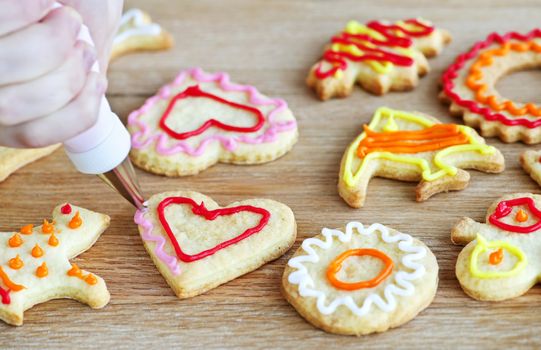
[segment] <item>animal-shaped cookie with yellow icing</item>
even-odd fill
[[[541,230],[541,196],[528,193],[518,193],[504,196],[492,203],[487,212],[486,223],[479,223],[469,218],[463,218],[453,227],[451,235],[452,242],[466,246],[459,254],[456,265],[456,275],[464,291],[473,298],[480,300],[497,301],[517,297],[525,293],[538,282],[541,275],[541,241],[539,237]]]
[[[104,281],[99,277],[81,269],[75,264],[70,263],[70,259],[89,249],[108,226],[110,220],[108,216],[68,204],[64,204],[55,208],[53,212],[52,221],[44,220],[41,226],[26,225],[17,232],[0,232],[0,319],[11,325],[23,325],[23,312],[37,304],[53,299],[64,298],[75,299],[94,308],[102,308],[109,302],[110,296]]]
[[[321,234],[305,240],[286,266],[282,280],[283,294],[291,305],[309,322],[315,326],[331,333],[354,335],[363,335],[375,332],[382,332],[401,325],[411,320],[431,303],[436,293],[438,282],[438,266],[435,256],[425,244],[409,235],[376,223],[367,228],[358,222],[349,222],[344,229],[323,229]]]
[[[365,90],[381,96],[391,90],[396,91],[410,90],[418,84],[419,76],[425,75],[430,69],[426,58],[438,55],[450,40],[450,36],[446,31],[436,28],[429,22],[423,19],[409,19],[392,23],[384,21],[372,21],[364,25],[354,21],[350,21],[342,32],[332,37],[324,52],[323,57],[311,69],[307,79],[308,86],[314,89],[320,99],[325,100],[336,96],[341,97],[348,96],[357,81]]]
[[[383,107],[376,111],[371,122],[363,126],[364,130],[349,146],[344,153],[341,164],[338,187],[340,196],[352,207],[362,207],[365,202],[368,184],[372,177],[381,177],[414,182],[420,181],[416,189],[416,201],[423,201],[435,194],[452,190],[461,190],[467,186],[470,176],[464,169],[473,169],[490,173],[498,173],[504,170],[504,159],[501,153],[494,147],[486,145],[484,139],[473,129],[464,125],[444,124],[430,116],[415,112],[406,112]]]

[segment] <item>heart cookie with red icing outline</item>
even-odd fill
[[[135,216],[135,221],[139,226],[139,230],[145,246],[158,269],[179,298],[186,298],[198,295],[256,269],[268,262],[277,259],[291,247],[296,237],[296,224],[292,209],[281,203],[266,199],[252,199],[234,203],[222,208],[209,197],[196,192],[186,191],[161,193],[150,198],[147,209],[138,211]]]

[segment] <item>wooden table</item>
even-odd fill
[[[477,302],[463,293],[453,271],[460,248],[450,243],[450,228],[461,215],[483,222],[487,205],[504,193],[540,191],[538,186],[519,168],[518,155],[528,147],[519,143],[506,145],[493,138],[488,142],[500,148],[506,158],[507,170],[498,176],[472,172],[472,181],[465,191],[438,195],[423,203],[414,202],[414,184],[378,179],[371,181],[366,207],[359,210],[349,208],[336,193],[338,165],[344,149],[379,106],[426,112],[448,122],[454,121],[437,99],[439,77],[455,56],[492,31],[528,30],[539,24],[539,1],[483,1],[446,1],[416,0],[412,6],[401,0],[349,1],[236,0],[152,1],[127,1],[126,8],[141,7],[173,33],[177,45],[167,52],[130,55],[115,61],[110,70],[109,99],[114,110],[123,118],[183,68],[199,65],[209,71],[228,71],[236,82],[253,84],[266,95],[284,97],[299,121],[300,139],[290,154],[274,162],[259,166],[217,165],[197,176],[182,178],[164,178],[139,171],[140,180],[147,194],[178,189],[191,189],[211,195],[222,204],[253,197],[267,197],[287,203],[296,214],[299,232],[295,247],[280,259],[201,296],[181,301],[175,297],[144,250],[133,220],[134,209],[101,183],[98,178],[77,174],[62,151],[22,169],[0,185],[0,231],[8,231],[50,215],[52,207],[63,200],[109,214],[113,223],[93,248],[74,261],[106,279],[112,298],[107,308],[97,312],[74,301],[58,300],[39,305],[25,313],[25,326],[16,328],[0,324],[0,348],[31,347],[140,348],[275,348],[406,347],[411,348],[540,347],[541,289],[535,288],[522,297],[500,303]],[[279,286],[284,264],[303,239],[319,233],[322,227],[339,227],[352,219],[367,223],[380,222],[422,239],[434,252],[440,264],[440,285],[435,301],[413,321],[386,333],[359,338],[326,334],[306,323],[280,295]],[[432,71],[414,91],[377,97],[358,89],[347,99],[319,102],[303,83],[308,69],[320,55],[324,43],[350,19],[398,19],[422,16],[451,32],[455,41],[440,56],[430,61]],[[539,101],[540,72],[522,72],[504,79],[498,86],[505,96],[522,101]]]

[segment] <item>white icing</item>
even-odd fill
[[[136,36],[155,36],[160,35],[162,29],[158,24],[152,23],[146,23],[143,12],[139,9],[131,9],[124,13],[120,21],[119,30],[113,41],[113,45],[117,45],[131,37]]]
[[[309,254],[295,257],[289,260],[288,265],[296,270],[289,275],[288,280],[291,284],[299,285],[299,294],[303,297],[316,297],[318,311],[325,315],[333,314],[340,305],[344,305],[359,317],[366,315],[374,304],[386,312],[393,311],[397,306],[396,296],[412,296],[415,291],[415,286],[410,282],[420,278],[425,274],[426,270],[422,263],[416,262],[426,257],[427,251],[424,246],[413,246],[413,239],[410,235],[398,232],[391,236],[388,228],[380,224],[374,224],[366,229],[360,222],[349,222],[346,226],[346,232],[334,229],[323,228],[322,233],[325,237],[325,241],[315,238],[307,238],[300,247]],[[321,290],[313,289],[315,285],[304,264],[305,262],[316,263],[321,259],[312,246],[316,246],[327,251],[333,244],[334,237],[345,243],[350,242],[353,234],[353,229],[356,229],[359,235],[370,235],[377,231],[381,232],[381,237],[385,243],[397,243],[400,250],[408,254],[404,255],[401,261],[403,265],[414,271],[411,272],[399,271],[394,274],[395,282],[387,285],[383,292],[383,298],[375,293],[368,294],[360,308],[350,295],[336,298],[326,305],[327,294]]]

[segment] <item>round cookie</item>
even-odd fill
[[[376,223],[366,228],[360,222],[349,222],[344,229],[323,229],[321,234],[305,240],[286,266],[282,279],[283,294],[290,304],[309,322],[315,326],[331,333],[351,335],[364,335],[376,332],[382,332],[401,325],[411,320],[431,303],[436,293],[438,282],[438,265],[435,257],[428,247],[420,241],[408,235]]]
[[[516,32],[510,32],[503,35],[492,33],[483,41],[477,42],[469,51],[458,56],[454,63],[449,67],[443,75],[443,90],[440,96],[444,102],[450,103],[450,109],[452,114],[463,117],[466,124],[480,129],[482,136],[487,137],[498,136],[503,142],[511,142],[522,141],[528,144],[535,144],[541,142],[541,107],[531,103],[520,103],[512,101],[500,95],[495,86],[498,80],[504,75],[511,72],[541,66],[541,32],[538,28],[524,35]]]

